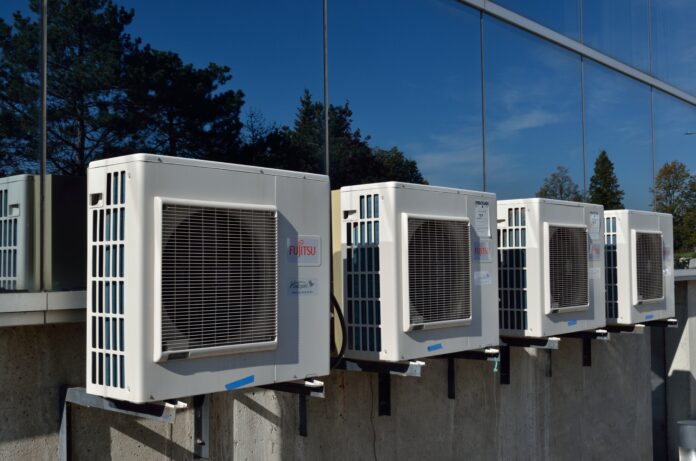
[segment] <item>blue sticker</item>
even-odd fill
[[[567,322],[567,325],[570,326],[575,326],[577,324],[577,320],[571,320]]]
[[[650,320],[654,318],[654,315],[653,314],[650,314],[646,315],[645,319],[648,320]]]
[[[249,376],[229,383],[225,385],[226,390],[230,391],[241,387],[252,383],[256,380],[254,374]]]
[[[435,344],[428,346],[428,352],[432,352],[438,350],[443,349],[443,347],[441,343],[436,343],[438,344]]]

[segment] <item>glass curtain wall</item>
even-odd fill
[[[500,198],[531,197],[540,189],[545,178],[560,167],[564,168],[582,191],[583,175],[581,81],[581,65],[579,56],[543,41],[510,25],[489,17],[484,17],[484,56],[486,147],[488,190],[496,192]]]
[[[330,91],[332,101],[349,106],[352,111],[353,124],[361,130],[363,136],[369,136],[371,145],[385,151],[396,150],[415,161],[423,178],[431,184],[481,190],[483,186],[482,143],[480,13],[459,3],[445,0],[432,2],[393,0],[380,1],[359,0],[350,2],[334,2],[330,10],[332,37],[330,44]]]

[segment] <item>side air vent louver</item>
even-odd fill
[[[182,351],[216,347],[259,343],[275,341],[277,333],[277,274],[278,270],[277,251],[277,217],[275,211],[252,209],[238,209],[169,204],[164,203],[162,210],[162,251],[161,272],[162,351]]]
[[[414,325],[445,321],[470,319],[472,311],[471,300],[470,237],[469,223],[465,221],[442,220],[408,217],[408,257],[410,322]]]
[[[106,201],[103,207],[90,210],[90,238],[91,258],[89,298],[91,329],[91,383],[124,389],[126,385],[125,364],[125,284],[125,193],[126,171],[108,173],[106,177]]]
[[[643,301],[659,299],[663,298],[662,250],[662,238],[660,234],[652,233],[642,233],[638,232],[636,235],[636,259],[638,300]]]
[[[17,271],[18,245],[18,218],[11,213],[8,203],[9,192],[9,188],[0,188],[0,290],[16,290],[18,287],[17,283],[18,275]],[[25,289],[21,285],[19,289]]]
[[[551,305],[551,309],[561,309],[588,305],[588,246],[586,230],[584,228],[549,226],[549,264]]]

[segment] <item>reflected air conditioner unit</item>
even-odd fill
[[[43,291],[83,290],[85,286],[86,260],[84,249],[86,243],[85,222],[85,204],[86,182],[84,177],[75,177],[48,175],[45,179]],[[41,274],[40,247],[41,232],[40,221],[40,177],[33,175],[17,175],[0,179],[0,291],[39,291]]]
[[[139,403],[164,400],[312,377],[329,373],[329,257],[325,247],[329,237],[329,184],[326,176],[163,156],[138,154],[90,163],[88,175],[88,260],[87,391],[92,394]]]
[[[496,261],[493,253],[496,216],[496,199],[494,194],[439,187],[389,182],[346,187],[340,189],[340,207],[334,207],[334,214],[340,213],[341,223],[333,229],[335,234],[340,233],[342,270],[343,277],[333,277],[342,280],[343,308],[348,332],[346,357],[365,360],[402,361],[497,345],[499,341],[494,308],[497,301]]]
[[[662,213],[628,210],[605,211],[606,290],[606,308],[607,324],[634,324],[646,321],[667,319],[675,316],[673,253],[673,238],[672,215]]]
[[[498,202],[499,325],[502,336],[546,337],[605,327],[604,300],[604,228],[603,209],[601,205],[536,198],[528,199],[504,200]]]

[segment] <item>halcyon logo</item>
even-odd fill
[[[295,238],[288,238],[286,248],[286,256],[289,263],[301,266],[317,266],[321,265],[321,239],[319,236],[303,235],[299,235]]]

